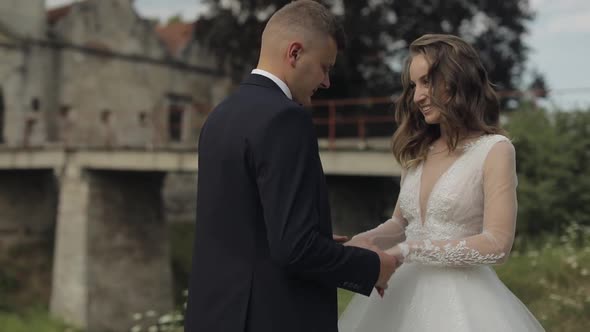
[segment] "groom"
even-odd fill
[[[185,332],[315,332],[337,332],[337,287],[368,295],[374,287],[384,288],[396,265],[395,259],[367,243],[347,243],[343,245],[333,240],[328,195],[311,117],[301,104],[309,105],[315,90],[330,87],[329,72],[343,43],[343,31],[327,9],[314,1],[300,0],[288,4],[273,15],[265,27],[258,66],[235,91],[210,114],[202,129],[199,145],[199,171],[196,230],[188,304],[185,317]]]

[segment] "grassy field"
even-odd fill
[[[554,239],[547,239],[542,242],[537,240],[532,249],[514,252],[507,264],[497,268],[498,275],[506,284],[527,306],[540,321],[547,331],[572,332],[590,331],[590,241],[580,241],[576,246],[576,239],[566,236],[559,241]]]
[[[5,312],[0,312],[0,332],[77,332],[77,330],[68,327],[64,324],[50,317],[49,316],[46,308],[39,308],[37,309],[27,309],[25,313]]]
[[[525,241],[521,238],[515,243],[511,258],[506,264],[496,267],[497,273],[506,285],[520,298],[541,322],[547,331],[568,332],[583,332],[590,331],[590,231],[573,228],[560,238],[548,237]],[[74,332],[74,330],[57,321],[50,318],[47,312],[46,305],[27,301],[32,296],[24,294],[13,294],[19,290],[17,276],[30,272],[21,265],[9,271],[5,264],[0,272],[0,332]],[[192,241],[193,231],[191,225],[172,225],[170,232],[173,271],[175,275],[177,302],[179,306],[183,300],[182,291],[186,287],[192,249]],[[339,311],[342,312],[352,297],[353,293],[339,290]],[[46,299],[46,292],[35,288],[34,293]],[[14,300],[18,298],[19,306],[14,305]],[[6,299],[12,299],[8,304]]]

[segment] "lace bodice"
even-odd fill
[[[376,238],[387,238],[394,241],[389,245],[398,244],[390,252],[400,255],[404,262],[417,262],[425,264],[458,266],[480,264],[495,264],[503,262],[509,254],[514,238],[517,205],[516,196],[516,180],[514,148],[506,137],[499,135],[485,135],[462,147],[463,151],[445,171],[429,185],[421,183],[424,178],[433,178],[423,176],[424,163],[407,171],[402,180],[400,193],[393,217],[382,225],[361,235]],[[423,208],[420,203],[420,189],[426,187],[432,188]]]

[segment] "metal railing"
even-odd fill
[[[394,120],[394,106],[397,95],[382,97],[350,98],[344,99],[314,100],[311,106],[313,119],[319,138],[328,141],[327,148],[331,150],[335,149],[337,139],[353,139],[362,146],[366,144],[367,139],[371,137],[390,137],[396,127]],[[192,146],[196,144],[196,137],[206,115],[212,108],[208,105],[200,105],[199,107],[187,108],[184,112],[189,123],[185,123],[185,116],[182,117],[181,123],[177,123],[167,118],[154,116],[153,121],[148,127],[150,138],[147,138],[146,145],[153,146],[183,145]],[[497,92],[500,98],[528,98],[534,108],[538,98],[543,96],[547,92],[540,90],[529,90],[527,91],[501,91]],[[33,130],[34,121],[29,118],[24,127],[22,146],[27,147],[31,145],[31,138]],[[77,144],[61,137],[52,144]],[[114,143],[113,148],[126,147],[122,144]],[[192,136],[184,134],[186,130],[193,132]],[[65,132],[57,136],[67,136]],[[177,132],[181,134],[174,135],[170,132]],[[89,145],[101,145],[98,141],[97,144],[86,144]],[[183,137],[170,137],[179,135]],[[57,119],[58,122],[65,119]]]
[[[312,103],[313,117],[314,124],[317,126],[327,126],[328,149],[332,150],[335,148],[335,144],[337,132],[336,132],[338,125],[351,125],[356,126],[357,137],[360,142],[365,142],[367,135],[367,126],[371,124],[391,124],[392,128],[394,124],[393,107],[396,96],[389,97],[375,97],[359,98],[324,100],[317,100]],[[323,116],[319,111],[327,108],[327,114]]]
[[[335,147],[336,138],[339,137],[337,129],[345,125],[356,125],[356,137],[361,146],[365,144],[367,137],[367,129],[372,125],[385,124],[390,126],[391,131],[388,136],[392,134],[396,127],[394,120],[394,106],[398,95],[393,95],[386,97],[375,97],[359,98],[324,100],[317,100],[312,103],[313,117],[314,124],[318,127],[327,127],[327,134],[319,136],[328,139],[328,149],[333,150]],[[505,90],[496,92],[500,99],[518,99],[527,98],[531,103],[532,108],[537,109],[537,99],[546,96],[547,91],[535,89],[523,91],[519,90]]]

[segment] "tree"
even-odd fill
[[[333,10],[341,19],[349,37],[349,48],[339,57],[333,76],[333,88],[322,92],[321,97],[343,97],[389,95],[400,90],[399,78],[402,60],[407,56],[407,47],[411,41],[426,33],[448,33],[461,36],[478,49],[492,81],[501,89],[511,89],[518,85],[528,50],[521,39],[526,32],[526,24],[533,16],[527,0],[484,1],[442,0],[322,0],[321,2]],[[290,1],[286,0],[230,0],[226,1],[204,0],[212,8],[209,16],[201,19],[201,24],[196,36],[216,53],[222,65],[239,81],[256,64],[260,42],[260,36],[266,21],[273,12]]]
[[[549,97],[548,96],[548,89],[545,76],[537,70],[534,70],[532,74],[532,80],[530,84],[529,85],[529,90],[533,91],[536,97],[545,98]]]
[[[590,226],[590,145],[590,111],[550,112],[539,110],[522,110],[511,114],[507,128],[513,139],[517,154],[518,190],[519,208],[517,225],[520,232],[531,234],[543,232],[561,232],[571,223]]]
[[[182,23],[183,21],[181,14],[177,14],[172,16],[167,20],[167,24],[169,24]]]

